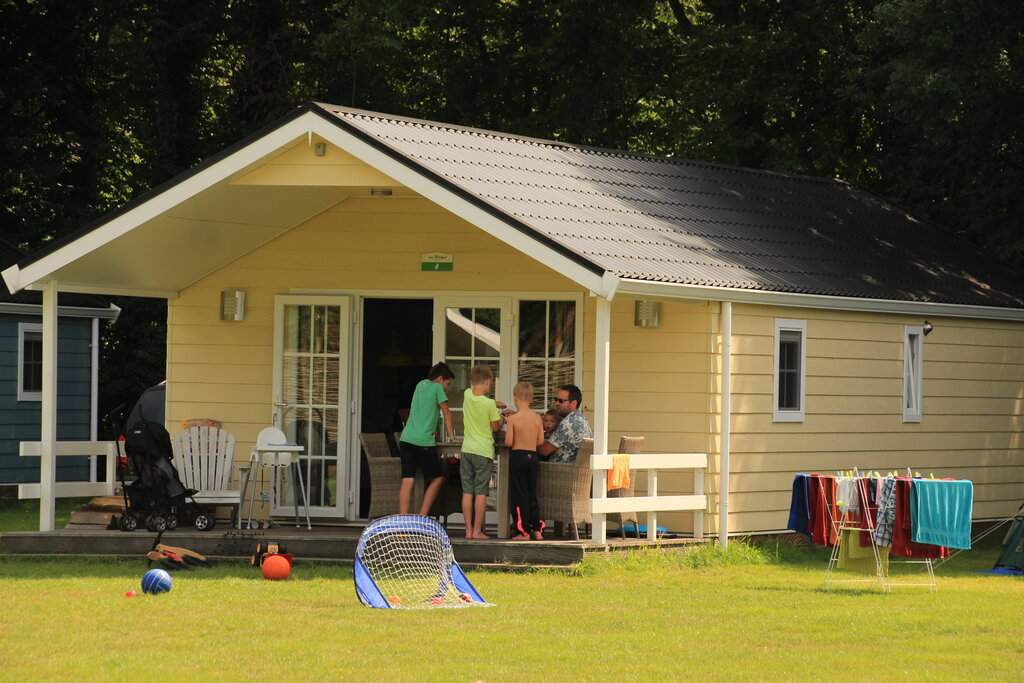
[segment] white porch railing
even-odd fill
[[[627,497],[607,498],[608,471],[613,467],[613,455],[592,455],[593,481],[593,490],[590,508],[592,514],[594,543],[605,543],[607,530],[606,514],[616,512],[645,512],[647,516],[647,539],[654,541],[657,536],[657,511],[693,511],[693,538],[703,538],[704,514],[708,505],[704,490],[705,476],[709,457],[704,453],[678,453],[674,454],[629,454],[630,470],[647,470],[647,495],[640,497]],[[694,495],[658,496],[658,472],[664,470],[675,470],[692,468],[694,479]]]
[[[105,482],[56,482],[53,497],[78,497],[112,495],[114,491],[116,459],[118,455],[116,441],[58,441],[54,443],[56,456],[106,456],[105,469]],[[40,483],[19,484],[19,499],[39,499],[42,492]],[[41,442],[20,442],[19,456],[41,456]]]

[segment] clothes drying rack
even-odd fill
[[[877,583],[883,592],[891,592],[892,587],[927,587],[932,594],[938,592],[931,558],[893,560],[891,555],[887,557],[888,562],[884,561],[876,541],[876,521],[866,509],[862,511],[866,524],[866,528],[861,526],[859,520],[854,519],[849,506],[836,518],[832,515],[832,505],[825,504],[828,519],[836,536],[836,543],[832,546],[823,586],[828,589],[836,584],[847,583]],[[859,544],[860,533],[868,533],[870,540],[870,546],[874,561],[875,575],[861,578],[838,578],[835,571],[843,551],[842,544],[846,542]],[[911,580],[894,581],[888,569],[888,565],[910,565],[923,564],[928,578],[924,583]],[[868,501],[866,488],[869,477],[860,475],[855,467],[853,475],[859,500]],[[820,496],[825,497],[824,482],[821,478],[817,479]]]

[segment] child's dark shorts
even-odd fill
[[[436,447],[432,446],[424,447],[400,441],[399,448],[401,463],[401,478],[414,478],[418,469],[422,469],[425,482],[429,483],[432,480],[442,476],[441,466],[437,454]]]

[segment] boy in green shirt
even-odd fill
[[[439,407],[449,434],[453,433],[452,422],[446,391],[454,378],[454,374],[446,363],[441,362],[432,367],[428,373],[428,377],[417,384],[411,402],[409,416],[403,429],[399,444],[401,463],[401,484],[399,492],[400,514],[409,514],[417,467],[422,469],[426,486],[419,514],[424,516],[428,514],[443,482],[442,472],[436,449],[435,435]]]

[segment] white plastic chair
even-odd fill
[[[303,479],[300,455],[304,450],[303,446],[288,442],[284,433],[276,427],[266,427],[259,433],[256,443],[251,452],[250,461],[252,466],[258,465],[271,468],[272,500],[277,501],[277,485],[280,474],[280,468],[294,467],[296,477],[291,481],[298,486],[294,496],[296,527],[301,526],[299,516],[299,494],[301,494],[307,523],[307,528],[311,529],[308,500],[308,493]],[[252,512],[256,489],[255,478],[249,501],[248,528],[252,529]]]

